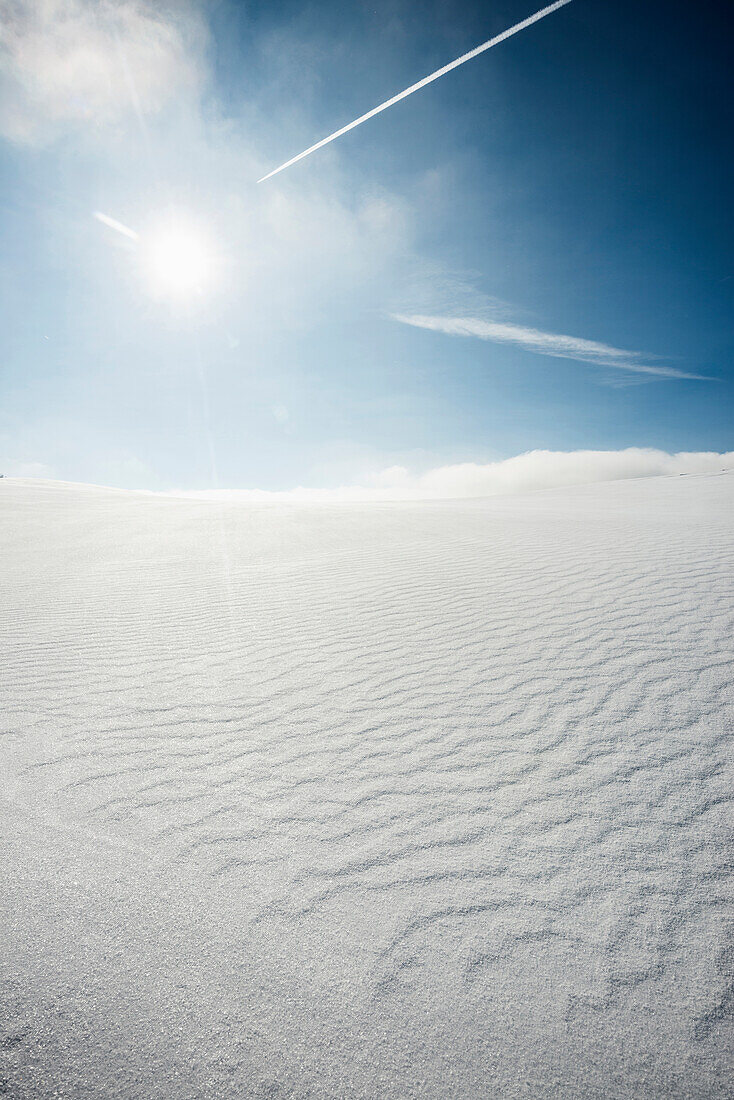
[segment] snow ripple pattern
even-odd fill
[[[367,505],[242,505],[8,480],[2,486],[2,732],[13,802],[61,829],[142,852],[166,877],[192,876],[209,895],[241,899],[242,925],[231,934],[291,943],[353,943],[354,966],[375,1002],[410,997],[420,986],[469,998],[515,968],[547,966],[565,1020],[625,1014],[667,995],[692,1045],[722,1035],[734,1016],[732,956],[732,716],[734,475],[630,481],[484,501]]]

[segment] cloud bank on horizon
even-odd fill
[[[430,500],[494,496],[635,478],[692,474],[716,474],[734,468],[734,452],[681,452],[673,454],[655,448],[627,448],[620,450],[534,451],[489,463],[459,463],[438,467],[421,474],[413,474],[404,466],[389,467],[375,475],[370,484],[321,489],[300,487],[290,490],[276,491],[252,489],[173,490],[172,495],[201,499],[285,502],[349,502]]]

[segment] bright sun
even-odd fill
[[[214,290],[217,264],[214,249],[205,232],[192,223],[177,217],[162,222],[140,237],[139,250],[143,277],[151,296],[179,303],[190,303]]]

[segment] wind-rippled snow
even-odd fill
[[[5,948],[0,1037],[6,1095],[21,1098],[474,1098],[715,1098],[731,1096],[734,969],[731,861],[734,475],[623,481],[491,500],[357,505],[246,504],[182,499],[9,478],[0,484],[3,799],[2,924]]]

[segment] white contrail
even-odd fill
[[[519,32],[569,3],[572,0],[557,0],[548,6],[434,72],[310,147],[259,179],[258,183],[263,182],[294,164],[403,99],[426,86],[445,74]]]
[[[99,211],[95,211],[92,216],[103,224],[121,234],[133,240],[138,240],[139,235],[135,230],[131,229],[115,219]]]

